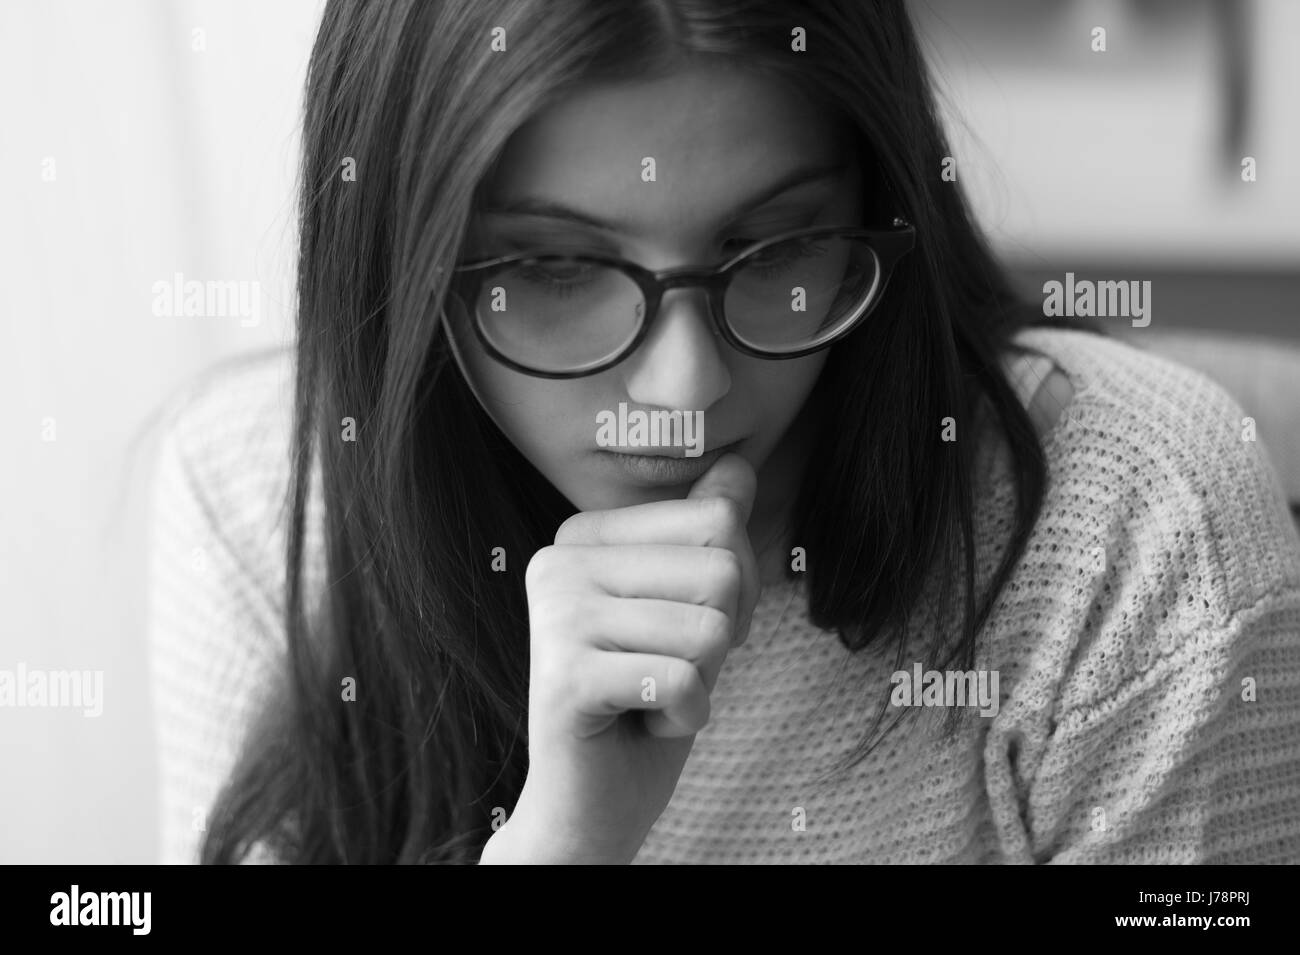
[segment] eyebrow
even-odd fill
[[[632,231],[628,223],[602,218],[552,201],[528,197],[524,197],[503,203],[490,203],[481,208],[483,213],[494,215],[512,215],[552,218],[607,232],[626,233]],[[730,222],[796,188],[840,177],[848,167],[846,162],[798,168],[788,173],[748,200],[728,210],[723,221]]]

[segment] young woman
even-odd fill
[[[264,360],[217,380],[180,413],[164,447],[160,545],[203,556],[180,590],[165,590],[156,638],[168,858],[214,862],[1268,862],[1300,859],[1300,548],[1266,457],[1241,435],[1242,410],[1205,378],[1074,324],[1058,328],[1019,304],[973,225],[957,185],[940,177],[946,148],[913,31],[901,3],[480,0],[328,5],[309,68],[304,145],[295,411],[291,438],[273,422],[278,366]],[[288,471],[289,511],[283,554],[266,503]],[[653,447],[634,422],[655,412],[665,429]]]

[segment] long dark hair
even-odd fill
[[[688,0],[392,0],[377,4],[328,3],[311,58],[306,93],[301,192],[295,426],[286,587],[287,671],[280,705],[266,709],[215,809],[202,854],[204,862],[238,862],[259,841],[292,862],[474,862],[491,832],[494,810],[511,811],[527,771],[526,711],[529,644],[523,569],[575,508],[514,448],[479,407],[451,357],[439,318],[478,188],[514,129],[573,83],[667,70],[684,55],[718,57],[786,79],[838,110],[864,147],[869,223],[902,215],[917,226],[917,242],[869,323],[833,349],[813,394],[818,447],[792,508],[794,539],[806,549],[810,618],[856,651],[905,630],[929,573],[962,583],[963,610],[948,653],[969,669],[978,631],[1019,556],[1041,506],[1046,468],[1034,428],[998,366],[998,354],[1030,318],[973,226],[960,190],[939,175],[946,148],[921,54],[902,2]],[[982,600],[975,592],[972,516],[972,441],[940,442],[940,421],[982,403],[992,410],[1009,444],[1017,486],[1016,526],[1008,548]],[[308,518],[323,522],[328,584],[319,607],[309,606],[302,567]],[[318,465],[324,514],[308,514],[309,490]],[[806,52],[791,49],[794,28],[806,30]],[[345,417],[355,421],[356,441],[340,440]],[[507,571],[490,569],[497,547],[505,549]],[[341,702],[346,678],[355,680],[355,701]],[[491,49],[496,27],[504,28],[505,52]]]

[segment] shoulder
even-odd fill
[[[1044,437],[1050,433],[1073,397],[1073,387],[1070,380],[1050,358],[1042,354],[1025,354],[1013,352],[1003,356],[1003,369],[1013,389],[1024,406],[1039,436]]]
[[[163,411],[163,436],[195,470],[195,476],[210,479],[249,471],[249,463],[261,465],[254,473],[264,471],[278,452],[288,450],[287,440],[293,401],[293,357],[287,350],[277,349],[229,359],[210,367],[174,394]]]
[[[1266,616],[1270,627],[1300,626],[1300,542],[1278,478],[1246,412],[1224,388],[1197,370],[1115,339],[1075,330],[1032,328],[1019,333],[1016,342],[1047,358],[1068,381],[1070,398],[1044,442],[1049,476],[1043,507],[1020,567],[1039,598],[1050,589],[1057,608],[1049,642],[1072,659],[1073,681],[1062,687],[1065,705],[1105,696],[1162,656],[1195,652],[1199,641],[1251,631],[1245,622]]]
[[[1016,340],[1047,355],[1070,382],[1071,399],[1047,449],[1056,480],[1090,493],[1092,500],[1120,509],[1110,519],[1157,537],[1171,527],[1204,532],[1205,558],[1222,570],[1221,609],[1225,611],[1300,583],[1300,551],[1281,481],[1266,450],[1270,435],[1260,434],[1253,419],[1220,383],[1182,363],[1116,339],[1080,331],[1028,328]]]
[[[199,838],[193,819],[210,813],[255,715],[275,690],[284,654],[283,595],[287,491],[290,485],[293,369],[289,353],[275,350],[217,364],[174,395],[163,410],[153,475],[150,539],[149,653],[160,787],[158,816],[163,859],[189,862],[197,859]]]
[[[287,496],[290,489],[293,403],[293,359],[288,349],[276,349],[228,360],[211,367],[176,393],[163,409],[156,466],[153,510],[157,534],[170,535],[170,545],[187,547],[196,563],[242,570],[247,580],[260,589],[270,605],[278,606],[284,535],[288,517]]]

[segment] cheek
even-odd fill
[[[548,380],[518,373],[498,363],[482,352],[476,351],[465,356],[470,381],[482,407],[519,451],[552,480],[575,458],[575,451],[585,449],[594,439],[596,426],[591,408],[596,406],[594,397],[589,394],[589,385],[580,380]]]
[[[602,398],[610,384],[600,376],[570,380],[550,380],[517,373],[495,361],[471,337],[472,346],[458,350],[462,370],[481,407],[524,458],[577,507],[584,510],[617,507],[640,502],[604,485],[585,464],[586,454],[594,445],[597,426],[594,409],[613,406]],[[459,345],[467,341],[462,335],[453,340]]]
[[[577,409],[570,406],[575,389],[560,387],[567,383],[550,381],[515,373],[501,366],[481,368],[474,372],[483,405],[501,430],[532,460],[552,449],[555,454],[566,445],[564,434],[573,430],[578,423]]]
[[[805,404],[826,362],[826,352],[820,352],[805,358],[779,362],[759,361],[751,370],[747,382],[759,434],[768,442],[774,441],[796,417]]]

